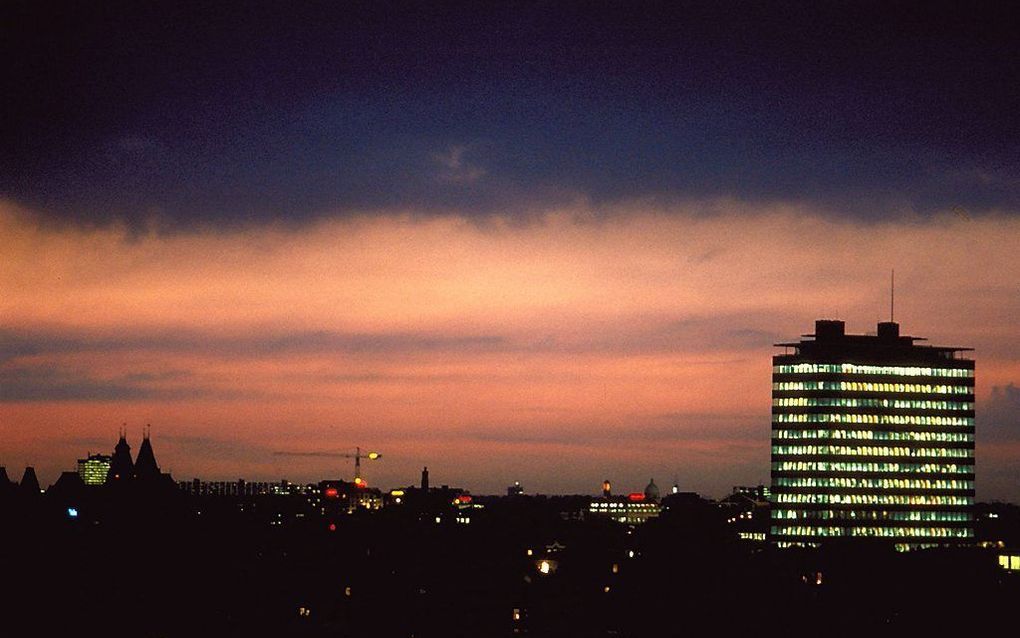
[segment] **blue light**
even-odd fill
[[[67,513],[70,518],[77,518],[78,514],[78,510],[76,508],[72,507],[68,507],[67,509]]]

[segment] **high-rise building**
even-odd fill
[[[90,453],[85,459],[77,459],[77,472],[86,486],[99,486],[105,483],[111,464],[111,456]]]
[[[817,320],[814,333],[799,342],[776,344],[787,352],[773,357],[771,504],[770,538],[779,546],[815,545],[831,539],[874,538],[889,540],[902,549],[965,541],[973,538],[974,466],[974,361],[963,356],[969,348],[917,345],[921,338],[900,335],[898,323],[880,322],[876,335],[847,335],[843,321]]]

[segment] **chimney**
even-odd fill
[[[895,340],[899,338],[899,324],[891,321],[887,322],[880,322],[877,326],[877,334],[880,339],[887,340]]]
[[[845,322],[838,320],[816,320],[815,325],[815,337],[817,341],[823,341],[836,340],[845,336]]]

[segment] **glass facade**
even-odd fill
[[[828,538],[871,537],[890,540],[900,549],[965,541],[973,538],[974,473],[974,361],[959,355],[966,349],[915,345],[916,338],[900,336],[898,324],[879,324],[878,335],[847,335],[839,321],[818,321],[814,339],[785,344],[788,353],[773,357],[772,402],[772,473],[770,538],[778,547],[816,545]]]

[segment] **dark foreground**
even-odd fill
[[[723,524],[709,510],[667,511],[658,520],[633,528],[606,521],[565,520],[553,500],[523,498],[494,500],[472,514],[470,524],[399,506],[337,519],[335,531],[322,516],[299,516],[267,498],[247,501],[165,495],[155,498],[124,495],[97,500],[73,519],[63,504],[41,499],[5,498],[0,547],[3,581],[3,636],[184,636],[677,636],[752,633],[770,635],[944,635],[1009,625],[1020,597],[1020,577],[996,566],[996,550],[973,548],[896,553],[877,547],[839,546],[820,551],[779,551],[730,539]]]

